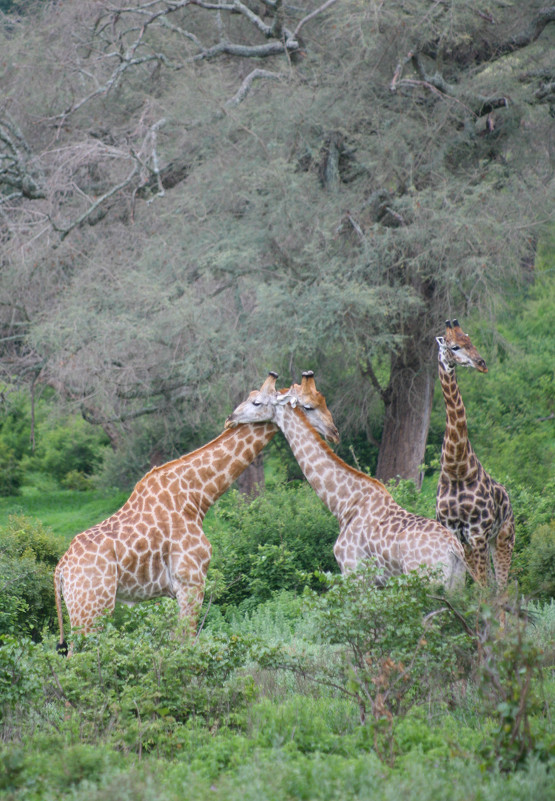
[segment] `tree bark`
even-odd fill
[[[250,500],[254,499],[264,491],[265,483],[263,464],[263,454],[258,454],[254,461],[248,466],[238,478],[236,482],[237,489]]]
[[[376,472],[379,479],[384,482],[399,478],[415,480],[417,487],[421,486],[423,475],[421,467],[424,461],[426,443],[430,421],[434,382],[434,368],[417,350],[414,344],[410,343],[404,351],[392,357],[390,382],[384,394],[385,404],[384,424]]]

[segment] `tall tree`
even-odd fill
[[[56,5],[4,25],[2,34],[4,104],[0,112],[0,222],[3,247],[1,313],[4,378],[48,382],[108,431],[116,448],[124,448],[138,421],[151,444],[169,451],[213,431],[228,410],[268,366],[296,379],[300,369],[316,368],[333,411],[335,396],[348,411],[338,422],[347,435],[361,431],[379,443],[378,476],[418,478],[428,427],[435,368],[433,342],[444,318],[487,310],[491,321],[508,285],[528,274],[538,236],[552,209],[555,8],[533,3],[427,3],[422,0],[397,0],[391,3],[309,2],[294,7],[280,2],[135,2]]]

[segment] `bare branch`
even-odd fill
[[[270,71],[261,69],[255,69],[245,78],[235,96],[227,101],[225,105],[231,107],[239,105],[246,97],[250,91],[252,85],[255,80],[264,78],[270,80],[282,80],[285,76],[281,73],[274,73]]]
[[[61,240],[64,240],[70,232],[84,221],[109,198],[121,190],[130,185],[140,166],[139,162],[134,165],[133,169],[124,180],[100,197],[82,214],[67,227],[62,229],[52,223],[55,230],[61,234]]]
[[[293,32],[293,36],[297,36],[301,28],[310,20],[318,15],[336,2],[338,0],[326,0],[323,5],[313,11],[303,18],[298,24]]]

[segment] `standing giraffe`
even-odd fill
[[[327,409],[324,397],[316,388],[312,372],[304,372],[301,386],[295,385],[285,394],[279,394],[264,385],[260,391],[255,391],[227,418],[226,427],[241,428],[239,424],[266,421],[276,423],[284,434],[305,476],[318,495],[338,520],[341,531],[334,547],[334,554],[342,572],[353,569],[360,560],[373,557],[383,570],[384,581],[391,576],[406,573],[423,565],[441,569],[445,585],[450,588],[463,583],[466,569],[463,548],[456,537],[436,521],[409,513],[397,504],[381,482],[351,467],[341,460],[319,436],[311,423],[310,415],[320,408],[323,417]],[[327,438],[337,442],[336,429],[330,425]]]
[[[153,469],[139,481],[125,505],[108,519],[77,535],[55,568],[54,581],[60,634],[59,651],[68,650],[64,640],[61,601],[62,593],[68,610],[72,628],[78,627],[85,633],[90,631],[96,618],[103,613],[112,611],[117,600],[130,604],[157,597],[166,596],[178,599],[180,617],[189,619],[191,632],[195,629],[197,615],[203,600],[205,580],[211,556],[211,546],[202,529],[203,520],[209,508],[236,479],[277,432],[277,427],[268,421],[225,431],[202,447],[180,458]],[[274,392],[277,374],[271,372],[260,391]],[[315,426],[324,432],[318,410],[308,411]]]
[[[463,545],[468,566],[478,582],[485,585],[491,572],[490,557],[491,552],[498,590],[506,588],[514,543],[514,516],[506,489],[488,475],[477,458],[468,438],[466,414],[454,370],[457,364],[472,367],[483,373],[487,372],[487,366],[467,335],[462,330],[457,320],[447,321],[445,337],[438,337],[439,352],[438,357],[439,375],[446,408],[446,426],[441,455],[441,468],[436,501],[436,518],[456,535]]]

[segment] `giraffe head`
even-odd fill
[[[458,365],[472,367],[483,373],[488,371],[485,361],[480,355],[472,343],[468,335],[463,332],[457,320],[447,320],[445,337],[436,337],[439,347],[439,358],[445,368],[450,372]]]
[[[298,406],[318,433],[326,439],[334,443],[339,443],[339,435],[331,414],[328,409],[323,395],[317,391],[312,371],[303,372],[301,385],[295,384],[288,389],[278,392],[275,387],[275,383],[278,376],[272,370],[260,389],[251,392],[245,401],[238,406],[226,420],[225,427],[230,429],[241,423],[256,422],[276,422],[277,409],[288,403],[294,408]]]

